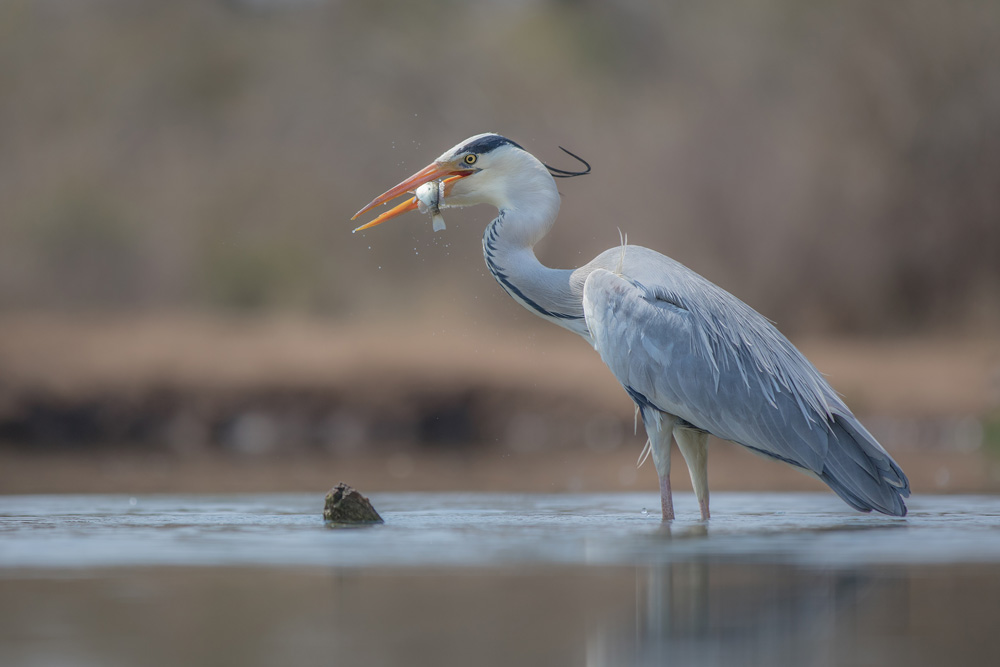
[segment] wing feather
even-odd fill
[[[628,392],[642,396],[657,409],[679,417],[715,435],[816,473],[852,506],[897,514],[906,512],[899,496],[910,492],[904,473],[851,413],[821,375],[772,324],[738,299],[671,259],[641,247],[629,246],[620,274],[598,268],[590,272],[584,284],[583,297],[586,322],[596,349]]]

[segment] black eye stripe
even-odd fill
[[[484,136],[472,141],[461,147],[461,152],[465,152],[479,154],[484,154],[504,145],[511,145],[518,148],[522,148],[518,144],[500,135],[491,134]]]

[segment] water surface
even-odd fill
[[[322,495],[166,496],[0,496],[0,647],[5,665],[62,664],[279,664],[300,662],[429,665],[873,664],[989,663],[1000,656],[996,627],[1000,613],[1000,499],[980,496],[919,497],[906,519],[857,514],[826,494],[714,494],[712,521],[700,523],[692,496],[677,497],[679,520],[665,526],[658,520],[656,495],[371,494],[386,525],[333,530],[322,523]]]

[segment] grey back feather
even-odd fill
[[[908,480],[892,459],[858,421],[817,370],[771,323],[737,298],[668,257],[639,246],[628,246],[623,263],[618,248],[606,252],[582,269],[584,312],[595,348],[633,398],[640,397],[658,410],[674,415],[717,436],[815,473],[852,506],[900,515],[906,511],[899,495],[909,495]]]

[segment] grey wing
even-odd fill
[[[584,286],[584,311],[595,348],[637,404],[678,416],[700,429],[816,474],[852,507],[903,516],[907,510],[900,496],[909,496],[909,482],[900,468],[852,414],[819,373],[781,333],[749,306],[690,270],[658,253],[632,253],[636,260],[625,276],[598,268],[589,275]]]

